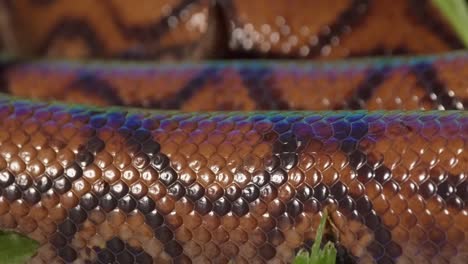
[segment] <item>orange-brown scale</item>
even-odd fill
[[[461,96],[460,99],[464,104],[468,103],[468,99],[466,95],[468,92],[468,87],[466,84],[466,78],[457,79],[453,77],[458,74],[463,75],[468,72],[468,70],[462,66],[464,61],[461,59],[454,59],[453,63],[449,63],[441,61],[432,65],[438,73],[438,76],[441,81],[444,82],[450,83],[449,88],[449,93],[454,94],[465,94],[465,96]],[[458,69],[461,71],[458,73],[452,72],[454,69]],[[443,71],[439,71],[439,70],[443,68]]]
[[[432,259],[462,263],[466,246],[466,211],[463,199],[466,195],[466,176],[463,172],[467,160],[460,151],[466,144],[467,119],[464,112],[366,113],[262,113],[251,115],[236,113],[209,113],[196,115],[184,113],[119,111],[106,112],[101,109],[64,108],[64,106],[3,101],[0,113],[2,127],[16,124],[16,134],[3,134],[0,145],[3,161],[1,227],[18,230],[35,238],[42,237],[43,246],[34,260],[53,260],[60,262],[79,256],[81,260],[98,260],[106,262],[106,258],[131,257],[126,253],[142,250],[145,259],[162,262],[226,262],[233,260],[241,262],[289,262],[296,250],[312,239],[323,209],[328,207],[332,212],[332,220],[341,232],[339,240],[356,261],[384,263],[409,260]],[[15,162],[17,153],[24,153],[31,141],[51,151],[41,154],[53,164],[77,164],[84,174],[68,188],[54,177],[54,191],[43,194],[35,205],[44,205],[37,229],[32,225],[16,225],[24,211],[19,203],[26,203],[27,193],[15,194],[22,181],[12,185],[11,176],[21,180],[27,166],[23,166],[31,155],[23,155]],[[454,191],[446,195],[444,179],[434,180],[433,187],[411,180],[399,181],[398,167],[403,160],[413,160],[414,154],[401,148],[400,140],[407,131],[409,145],[424,151],[417,154],[422,161],[419,166],[433,171],[436,167],[447,176],[447,181],[458,175],[458,180],[451,185]],[[128,246],[125,254],[110,253],[112,246],[105,245],[117,239]],[[452,160],[445,151],[456,153],[457,164],[438,167],[431,165]],[[64,145],[57,131],[66,130]],[[432,156],[424,156],[434,147],[440,150]],[[440,192],[427,196],[432,188],[441,188]],[[63,236],[71,236],[63,250]],[[61,173],[50,164],[50,173]],[[79,207],[75,201],[74,195],[80,198]],[[424,246],[432,246],[434,251],[426,250]],[[439,148],[428,143],[439,142]],[[45,138],[40,135],[47,132],[50,136]],[[38,177],[30,180],[37,185]],[[20,136],[31,132],[31,137]]]
[[[15,118],[10,120],[15,122],[3,122],[9,128],[3,130],[5,136],[11,140],[2,142],[2,146],[6,151],[2,152],[4,161],[9,164],[8,168],[2,168],[2,183],[10,185],[3,189],[2,201],[10,207],[11,215],[3,213],[1,217],[2,226],[9,228],[15,228],[21,232],[27,232],[30,237],[44,245],[38,250],[38,256],[52,260],[57,254],[56,250],[50,251],[50,244],[46,243],[55,232],[58,226],[65,218],[68,210],[76,205],[79,198],[75,193],[64,189],[70,188],[70,180],[78,178],[81,170],[74,162],[75,153],[79,152],[79,145],[87,141],[88,136],[86,127],[87,119],[74,118],[65,111],[31,111],[31,108],[25,106],[14,109],[4,104],[2,110],[2,116],[5,117],[14,111]],[[20,124],[16,122],[22,122],[23,129],[19,129]],[[22,199],[14,201],[19,195]]]
[[[285,57],[340,58],[352,56],[392,54],[400,52],[414,54],[442,52],[463,46],[446,25],[444,21],[429,1],[411,1],[401,0],[393,1],[341,0],[321,2],[299,1],[292,3],[288,1],[277,1],[273,4],[268,1],[257,1],[253,3],[243,0],[223,1],[229,19],[234,25],[231,29],[231,47],[235,50],[246,52],[255,56],[256,53],[264,54],[265,57]]]
[[[408,247],[403,248],[403,255],[414,255],[423,262],[449,262],[451,258],[458,259],[453,255],[456,250],[465,251],[466,243],[457,243],[466,237],[466,224],[462,222],[454,223],[446,217],[451,213],[455,213],[455,219],[466,221],[466,203],[457,191],[466,187],[466,169],[461,161],[468,159],[463,149],[467,142],[450,142],[450,139],[436,135],[438,129],[430,123],[421,126],[415,125],[410,125],[411,131],[394,122],[392,132],[387,138],[379,140],[369,150],[371,156],[383,165],[393,167],[392,173],[393,179],[377,191],[391,197],[389,203],[383,203],[381,207],[384,222],[393,223],[392,235],[398,241],[407,241]],[[456,133],[464,127],[450,126],[443,133],[449,134]],[[398,226],[396,215],[402,215],[406,221],[404,225]],[[394,186],[400,186],[402,193],[398,193]],[[407,124],[420,122],[423,120],[412,120]],[[421,244],[425,244],[424,248],[419,248]],[[457,241],[454,245],[450,239]],[[418,127],[422,130],[413,130]],[[401,153],[405,153],[404,159]]]
[[[421,57],[410,59],[397,58],[384,61],[378,60],[363,62],[343,62],[324,65],[307,63],[296,66],[291,64],[273,63],[257,63],[239,62],[234,64],[206,63],[181,65],[169,64],[158,65],[144,64],[117,65],[104,63],[92,64],[43,61],[27,63],[6,62],[1,73],[4,92],[26,97],[96,105],[121,105],[163,109],[179,109],[187,111],[234,110],[275,110],[279,109],[302,110],[355,109],[362,108],[371,110],[386,109],[416,110],[431,109],[464,109],[468,100],[468,92],[464,80],[468,77],[466,53],[460,52],[432,57]]]
[[[251,57],[306,58],[341,58],[355,56],[392,54],[397,53],[422,54],[442,52],[463,48],[462,44],[430,2],[425,0],[384,0],[380,1],[360,0],[308,1],[304,0],[292,2],[280,0],[273,3],[269,1],[221,0],[211,2],[206,0],[196,1],[184,0],[145,1],[138,5],[131,5],[124,1],[107,1],[100,3],[87,0],[74,5],[65,0],[40,2],[28,0],[8,1],[0,7],[5,18],[2,37],[7,52],[22,55],[77,58],[110,57],[148,59],[195,59]]]

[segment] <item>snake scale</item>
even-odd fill
[[[128,1],[0,0],[0,33],[4,55],[0,64],[0,188],[0,229],[16,231],[40,242],[40,247],[29,263],[290,263],[300,249],[309,249],[314,240],[317,226],[325,210],[329,213],[325,239],[334,242],[338,250],[337,263],[465,263],[468,258],[468,113],[468,54],[462,44],[429,1],[419,0],[248,1],[244,0],[192,0]]]

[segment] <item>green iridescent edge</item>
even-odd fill
[[[98,114],[105,115],[115,113],[124,113],[128,117],[134,117],[147,118],[153,115],[182,116],[203,116],[207,117],[226,116],[226,119],[239,116],[252,117],[258,115],[262,115],[267,117],[282,116],[288,118],[315,116],[329,117],[336,116],[340,116],[351,119],[355,119],[355,117],[364,116],[372,117],[397,116],[403,115],[408,116],[416,115],[417,116],[435,116],[440,117],[449,116],[455,114],[457,115],[468,116],[468,111],[458,110],[448,110],[444,111],[434,110],[346,110],[324,110],[314,111],[292,110],[288,111],[272,110],[240,111],[190,111],[190,112],[179,110],[162,110],[133,107],[119,106],[102,107],[98,106],[84,104],[70,103],[66,103],[59,101],[46,101],[35,98],[26,98],[18,96],[14,96],[0,92],[0,105],[7,103],[15,106],[24,105],[31,105],[37,107],[59,107],[64,110],[90,112],[101,112]]]

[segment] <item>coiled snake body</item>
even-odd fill
[[[468,169],[468,115],[464,110],[468,104],[468,54],[462,50],[438,55],[329,62],[272,61],[128,63],[50,60],[4,59],[0,68],[0,82],[3,95],[0,100],[0,227],[27,235],[42,244],[30,263],[290,263],[299,249],[308,249],[313,241],[318,223],[325,209],[330,214],[325,238],[336,242],[341,263],[465,263],[468,256]],[[313,20],[289,15],[300,6],[277,0],[268,10],[249,1],[218,1],[213,7],[206,1],[147,1],[145,7],[128,7],[126,2],[110,1],[79,1],[73,6],[64,1],[24,1],[2,2],[4,50],[21,55],[70,57],[190,59],[253,57],[281,58],[314,57],[323,59],[376,54],[446,52],[461,45],[441,20],[435,19],[426,26],[416,22],[412,12],[422,15],[434,12],[425,1],[393,1],[396,12],[387,11],[388,0],[372,6],[371,1],[336,1],[328,5],[315,2],[317,15]],[[402,29],[387,37],[378,32],[385,24],[384,16],[393,17],[397,14],[412,28],[411,34]],[[146,28],[141,21],[155,16],[161,21]],[[246,36],[257,29],[265,35],[263,39]],[[329,28],[314,33],[322,24],[330,22]],[[361,26],[367,20],[381,27]],[[357,45],[366,36],[370,36],[368,44]],[[231,41],[220,42],[220,36]],[[155,14],[145,9],[162,11]]]

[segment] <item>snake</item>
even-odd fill
[[[0,82],[0,229],[15,231],[39,242],[39,248],[27,263],[291,263],[299,251],[311,249],[322,217],[327,214],[324,240],[333,242],[337,250],[337,263],[466,263],[468,252],[468,113],[468,55],[459,39],[428,0],[271,1],[220,0],[140,1],[139,6],[126,1],[7,0],[0,2],[0,33],[1,39]]]

